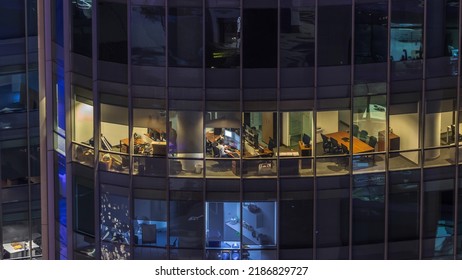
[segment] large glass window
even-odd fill
[[[126,64],[128,55],[127,47],[127,5],[122,3],[102,2],[100,0],[98,8],[98,40],[99,48],[98,59],[106,61]]]
[[[241,23],[240,10],[237,8],[208,8],[206,11],[205,23],[206,29],[206,43],[205,47],[206,51],[206,66],[209,68],[232,68],[240,66]]]
[[[274,68],[278,65],[277,60],[278,40],[277,36],[278,32],[278,18],[277,1],[273,0],[266,0],[263,5],[255,3],[253,2],[262,2],[260,1],[244,1],[243,20],[243,42],[243,68]]]
[[[148,246],[165,247],[167,244],[167,204],[165,200],[143,199],[134,199],[134,219],[133,223],[134,231],[134,243],[137,245]],[[156,197],[162,196],[163,192],[159,192],[159,194],[153,193]]]
[[[318,2],[318,66],[350,65],[351,61],[351,38],[352,30],[351,26],[352,10],[352,0],[335,1],[337,0],[328,0]],[[332,15],[335,15],[335,20],[333,20]]]
[[[163,7],[139,6],[133,6],[131,13],[131,27],[132,63],[135,65],[143,65],[164,66],[166,61],[165,54],[166,29],[165,22],[165,11]]]
[[[199,1],[191,1],[191,6],[169,7],[168,12],[168,44],[169,48],[168,53],[168,65],[174,67],[202,67],[203,49],[203,26],[202,28],[203,19],[202,8],[200,6],[193,6]]]
[[[280,26],[280,49],[281,67],[310,67],[314,65],[314,43],[315,25],[314,0],[306,0],[302,1],[281,1]]]
[[[454,179],[455,171],[454,167],[445,167],[441,168],[424,169],[424,194],[423,217],[423,250],[422,254],[424,259],[453,259],[454,243],[453,237],[454,233]]]
[[[390,172],[389,179],[389,186],[388,231],[388,259],[419,259],[419,222],[420,188],[420,170],[408,170],[406,171],[400,171]]]
[[[207,177],[222,177],[220,176],[232,177],[239,176],[240,163],[238,160],[241,158],[242,148],[240,125],[240,114],[236,112],[207,112],[206,117],[205,130],[204,134],[207,162]]]
[[[454,76],[458,74],[457,67],[459,52],[459,1],[455,0],[444,0],[440,1],[436,0],[430,0],[426,2],[427,8],[426,37],[427,77],[444,76]]]
[[[101,226],[100,233],[102,242],[101,247],[101,259],[105,260],[130,259],[130,250],[129,248],[130,240],[129,207],[128,202],[128,190],[120,187],[108,185],[101,185],[100,208],[100,222]]]
[[[399,79],[404,79],[412,77],[418,77],[422,75],[422,64],[421,60],[423,56],[423,29],[424,7],[424,2],[417,0],[391,0],[391,7],[390,54],[390,58],[393,63],[392,68],[392,72],[394,72],[394,78]]]
[[[322,177],[317,179],[318,190],[317,203],[317,222],[316,229],[317,259],[349,259],[348,251],[349,235],[349,176],[333,176],[331,177]]]
[[[310,179],[293,179],[281,180],[281,198],[279,204],[280,214],[279,237],[280,259],[311,259],[313,252],[313,202],[313,181],[311,177]]]
[[[353,229],[352,259],[384,259],[385,219],[385,206],[384,202],[385,186],[385,175],[381,173],[370,175],[355,175],[353,178],[353,192],[352,196],[353,218],[352,231]]]
[[[92,0],[87,0],[85,1],[73,1],[72,10],[72,29],[73,33],[72,42],[73,45],[72,50],[76,53],[84,55],[88,57],[92,57]]]

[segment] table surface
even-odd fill
[[[353,136],[353,152],[354,154],[361,153],[374,152],[374,148],[357,138]],[[346,141],[341,138],[350,138],[349,132],[343,131],[338,131],[340,132],[329,133],[331,134],[326,134],[325,136],[333,138],[337,140],[340,146],[342,144],[345,145],[349,150],[350,148],[350,141]]]
[[[18,243],[22,245],[22,248],[18,249],[13,248],[12,243],[7,243],[3,244],[3,248],[10,253],[16,253],[21,252],[26,250],[24,245],[26,244],[27,248],[29,248],[30,244],[30,242],[28,241],[23,241],[21,242],[15,242],[13,243]],[[32,242],[32,249],[38,248],[39,246],[34,242]]]

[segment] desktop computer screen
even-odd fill
[[[226,130],[225,128],[224,135],[226,137],[232,138],[233,136],[233,132],[229,130]]]

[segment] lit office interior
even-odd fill
[[[454,241],[457,172],[462,140],[458,78],[459,14],[454,1],[426,1],[427,9],[417,0],[288,1],[172,1],[167,9],[158,1],[134,1],[127,4],[102,0],[96,18],[77,21],[91,33],[92,19],[101,27],[122,26],[114,37],[99,35],[98,41],[88,43],[98,46],[98,88],[80,76],[95,75],[83,70],[92,64],[83,42],[74,40],[72,55],[79,67],[73,70],[71,115],[72,122],[72,187],[76,200],[71,210],[76,223],[72,229],[75,238],[71,255],[75,258],[132,259],[384,259],[452,258],[461,248]],[[445,31],[436,31],[431,23],[437,19],[428,13],[424,26],[424,10],[437,8],[446,15],[440,25]],[[445,43],[429,52],[424,50],[436,41]],[[94,229],[94,219],[100,220],[101,228]],[[130,37],[121,31],[131,29]],[[123,16],[129,11],[131,22]]]
[[[38,259],[42,257],[42,239],[40,197],[40,171],[39,102],[38,68],[37,61],[37,1],[0,2],[0,43],[1,47],[0,56],[0,220],[0,259]]]

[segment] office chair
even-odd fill
[[[369,139],[368,145],[374,148],[375,151],[375,147],[377,143],[377,138],[374,136],[370,136]]]
[[[220,156],[220,151],[218,147],[216,146],[212,146],[212,156],[215,158],[219,158]]]
[[[325,153],[327,152],[331,152],[332,146],[332,144],[327,136],[321,133],[321,135],[323,142],[323,149]]]
[[[336,139],[332,138],[330,138],[330,142],[332,143],[331,151],[335,154],[343,153],[342,152],[341,147]]]
[[[354,137],[358,137],[359,135],[359,126],[355,124],[353,124],[353,126],[352,133]]]
[[[349,157],[342,157],[341,159],[340,157],[337,163],[346,169],[349,164]],[[348,147],[346,147],[342,142],[340,149],[340,153],[343,154],[348,154],[349,152]]]
[[[360,134],[359,135],[359,139],[364,142],[367,143],[368,136],[368,132],[364,130],[361,130]]]

